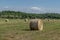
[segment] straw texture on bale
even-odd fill
[[[31,20],[30,21],[30,29],[33,30],[38,30],[42,31],[43,29],[43,21],[40,19],[33,19]]]

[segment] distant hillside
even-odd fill
[[[40,14],[28,13],[22,12],[10,11],[1,11],[0,14],[0,18],[12,18],[10,19],[16,18],[14,19],[20,18],[18,19],[28,18],[32,19],[36,18],[40,18],[45,19],[45,18],[56,19],[60,19],[60,14],[56,13],[48,13]]]

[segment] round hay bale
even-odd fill
[[[50,21],[49,18],[48,21]]]
[[[5,22],[9,22],[9,20],[7,19],[5,19]]]
[[[30,22],[30,29],[33,30],[38,30],[42,31],[43,29],[43,23],[41,19],[32,19]]]
[[[26,22],[29,20],[27,19],[23,20]]]
[[[44,21],[49,21],[49,19],[44,19]]]

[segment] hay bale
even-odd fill
[[[26,22],[29,20],[27,19],[23,20]]]
[[[50,21],[49,18],[48,21]]]
[[[7,19],[5,19],[5,22],[9,22],[9,20]]]
[[[43,29],[43,23],[41,19],[32,19],[30,22],[30,29],[33,30],[38,30],[42,31]]]
[[[45,19],[46,21],[50,21],[50,19]]]

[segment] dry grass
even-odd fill
[[[4,19],[0,19],[0,40],[60,40],[60,19],[58,20],[56,19],[54,23],[52,18],[51,20],[53,21],[44,21],[44,30],[40,32],[41,31],[30,31],[29,28],[29,24],[28,23],[30,22],[26,22],[26,24],[23,19],[9,19],[10,21],[9,22],[5,22]],[[2,24],[1,25],[1,23],[2,23]]]

